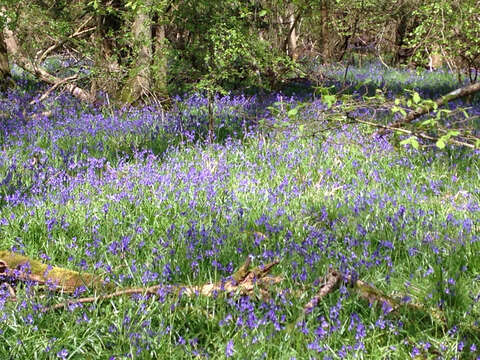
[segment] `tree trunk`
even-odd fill
[[[112,38],[112,34],[119,34],[122,30],[119,25],[119,19],[113,14],[100,12],[96,18],[96,30],[94,34],[94,39],[95,47],[94,51],[95,57],[95,66],[99,74],[93,79],[92,84],[94,88],[98,87],[110,94],[115,94],[118,90],[118,84],[121,80],[122,75],[121,66],[118,60],[119,55],[116,50],[117,46],[115,38]],[[105,1],[102,1],[102,6],[106,7]]]
[[[152,42],[151,25],[152,21],[151,14],[152,0],[147,0],[143,5],[139,7],[137,14],[132,25],[132,32],[134,40],[133,48],[135,56],[130,73],[121,93],[120,100],[125,104],[132,104],[143,98],[152,95],[151,78],[152,50]]]
[[[162,97],[166,97],[168,93],[167,88],[167,68],[166,45],[165,27],[162,23],[163,19],[163,16],[159,15],[158,23],[155,28],[154,37],[154,49],[153,62],[151,70],[152,74],[152,89],[155,95]]]
[[[299,16],[298,14],[296,19],[295,14],[294,7],[292,6],[289,7],[290,12],[288,20],[289,27],[289,31],[287,37],[287,47],[288,55],[292,60],[296,60],[298,55],[297,52],[297,41],[296,28],[298,21]]]
[[[329,34],[328,19],[329,13],[328,4],[328,0],[322,0],[320,11],[321,23],[321,32],[320,51],[322,55],[324,62],[328,63],[331,57],[331,50],[329,45],[330,41],[329,36],[332,36]]]
[[[395,55],[394,64],[397,65],[404,61],[406,57],[405,55],[406,49],[403,48],[407,31],[407,25],[410,14],[407,14],[402,11],[400,13],[400,17],[396,26],[395,33]]]
[[[8,59],[7,47],[4,40],[3,31],[0,31],[0,91],[4,91],[13,81],[11,78],[10,69]]]

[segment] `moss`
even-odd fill
[[[30,273],[26,277],[40,283],[53,282],[64,292],[72,292],[77,288],[81,286],[92,287],[97,289],[104,287],[104,283],[102,279],[95,275],[87,273],[83,273],[59,267],[53,267],[48,271],[48,265],[36,260],[30,258],[26,256],[7,251],[0,251],[0,261],[4,262],[10,270],[17,269],[22,265],[28,263],[30,268]]]

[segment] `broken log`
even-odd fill
[[[106,285],[102,279],[95,275],[87,273],[82,273],[75,271],[58,267],[53,267],[36,260],[33,260],[26,256],[7,251],[0,251],[0,283],[10,279],[16,281],[30,281],[45,285],[50,285],[53,290],[69,293],[73,292],[79,287],[84,286],[88,288],[92,287],[100,289]]]

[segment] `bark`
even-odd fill
[[[329,32],[328,19],[329,13],[328,4],[328,0],[322,0],[320,11],[321,23],[321,32],[320,51],[322,55],[324,62],[328,62],[331,57],[331,50],[329,44]]]
[[[296,60],[298,56],[297,51],[297,39],[296,28],[300,15],[295,16],[295,12],[292,5],[291,5],[290,10],[290,14],[288,20],[289,26],[289,30],[286,41],[287,43],[287,47],[288,55],[292,60]]]
[[[400,10],[400,17],[397,25],[395,31],[395,48],[396,50],[394,63],[397,65],[404,61],[406,57],[405,55],[406,51],[403,47],[405,42],[405,38],[407,31],[407,27],[409,18],[409,14],[407,14]]]
[[[0,91],[4,90],[12,83],[10,70],[8,58],[7,48],[2,31],[0,31]]]
[[[97,60],[101,66],[105,68],[110,72],[120,72],[120,67],[115,50],[117,46],[115,38],[112,38],[112,34],[118,34],[121,30],[120,19],[115,15],[110,13],[108,14],[98,14],[96,21],[97,23],[95,35],[96,37],[99,57]],[[106,4],[102,5],[106,7]]]
[[[82,273],[58,267],[51,267],[41,262],[22,255],[7,251],[0,251],[0,282],[7,280],[13,280],[32,281],[44,285],[54,285],[63,292],[71,293],[81,286],[91,286],[97,289],[101,289],[107,285],[101,278],[95,275],[87,273]]]
[[[356,36],[358,25],[360,19],[360,15],[357,14],[353,25],[351,34],[349,35],[345,35],[344,38],[343,45],[339,54],[338,59],[339,62],[343,60],[344,57],[348,50],[350,44],[350,40]]]
[[[480,82],[479,82],[455,90],[439,98],[435,102],[438,107],[442,106],[449,102],[463,97],[470,96],[480,91]],[[405,116],[405,117],[397,121],[392,124],[390,124],[389,128],[398,128],[413,121],[423,115],[426,114],[434,109],[434,105],[433,105],[419,107]],[[383,129],[379,131],[378,130],[377,135],[382,135],[386,133],[389,129]]]
[[[442,67],[443,65],[443,58],[439,50],[439,45],[438,47],[437,45],[433,47],[433,50],[431,54],[430,53],[428,58],[429,60],[428,66],[430,71],[436,70]]]
[[[50,307],[43,308],[41,312],[46,312],[66,308],[69,306],[95,302],[110,299],[121,296],[137,294],[141,294],[157,296],[161,293],[193,297],[202,296],[211,297],[216,296],[220,293],[234,293],[251,296],[255,294],[255,290],[259,290],[259,295],[265,299],[270,298],[269,288],[283,281],[283,277],[269,275],[270,271],[278,264],[278,260],[260,267],[250,268],[250,258],[248,258],[238,271],[231,275],[231,279],[227,279],[219,282],[195,286],[189,285],[156,285],[148,287],[121,289],[107,295],[83,298],[57,304]]]
[[[123,103],[127,104],[131,104],[136,102],[142,98],[152,95],[151,82],[152,45],[151,25],[152,21],[150,13],[152,5],[152,0],[147,0],[144,5],[140,7],[132,25],[132,32],[134,39],[135,58],[128,78],[122,90],[120,98]]]
[[[112,38],[112,34],[119,34],[121,30],[119,23],[119,19],[113,14],[100,12],[96,17],[96,28],[92,39],[95,44],[94,54],[96,74],[92,79],[90,92],[93,94],[97,93],[97,89],[103,89],[107,94],[114,95],[118,90],[118,85],[121,80],[121,66],[118,60],[118,55],[115,50],[117,47],[115,39]],[[102,0],[102,6],[106,8],[106,2]]]
[[[340,285],[342,281],[342,275],[337,271],[331,269],[325,278],[322,278],[320,282],[322,283],[318,292],[304,307],[304,313],[307,314],[311,312],[317,306],[319,302],[329,294],[336,290]]]
[[[167,69],[166,46],[165,26],[161,24],[162,18],[160,17],[158,22],[160,23],[155,27],[154,40],[154,50],[152,70],[152,82],[153,80],[152,88],[153,92],[158,96],[162,97],[167,96]]]

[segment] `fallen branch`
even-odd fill
[[[209,297],[219,292],[234,293],[239,293],[245,295],[252,295],[256,287],[260,290],[262,297],[268,297],[266,287],[283,281],[283,278],[268,275],[271,270],[278,264],[278,260],[266,265],[250,269],[250,265],[251,261],[249,257],[241,267],[228,280],[196,286],[180,285],[175,286],[169,285],[158,285],[147,287],[130,288],[117,291],[113,293],[96,297],[88,297],[61,303],[43,309],[44,312],[61,309],[79,304],[96,302],[110,299],[116,297],[127,295],[141,294],[158,296],[159,291],[164,289],[171,293],[180,294],[183,296],[196,296],[200,295]]]
[[[54,305],[54,306],[43,308],[42,311],[45,312],[56,310],[80,304],[96,302],[110,299],[116,297],[126,295],[143,294],[154,295],[158,294],[158,291],[164,287],[160,285],[144,288],[131,288],[117,291],[113,293],[96,297],[87,297],[75,300],[72,300]]]
[[[324,297],[336,290],[339,286],[342,280],[342,275],[338,272],[332,269],[330,269],[326,277],[320,280],[322,284],[319,291],[304,307],[304,313],[309,314],[318,304]]]
[[[399,311],[398,310],[403,307],[417,312],[419,311],[427,314],[433,319],[439,321],[442,325],[446,325],[446,320],[442,312],[437,309],[428,309],[422,305],[396,299],[385,294],[373,286],[363,281],[345,275],[334,269],[330,269],[328,275],[323,279],[321,287],[319,291],[304,307],[304,314],[307,314],[311,312],[325,296],[331,293],[339,287],[342,281],[358,295],[361,298],[367,301],[371,304],[380,304],[387,313]]]
[[[389,128],[398,128],[404,125],[409,123],[423,115],[431,111],[436,107],[440,107],[453,100],[468,96],[480,91],[480,81],[455,90],[441,97],[436,100],[431,104],[422,106],[418,108],[411,112],[401,119],[389,125]],[[376,135],[383,135],[391,129],[382,129],[377,132]]]
[[[31,73],[38,77],[40,80],[45,82],[54,86],[58,86],[57,84],[61,83],[65,80],[51,74],[43,67],[39,63],[30,61],[30,59],[24,54],[22,52],[19,46],[16,38],[14,34],[8,27],[4,27],[3,31],[8,53],[12,58],[16,60],[17,64],[26,71]],[[75,97],[82,101],[90,103],[94,102],[94,97],[87,91],[74,84],[67,84],[64,88]]]
[[[41,102],[47,98],[54,90],[68,82],[72,81],[77,79],[78,78],[77,74],[69,77],[65,78],[54,84],[37,99],[32,100],[29,104],[32,105]]]
[[[36,113],[30,116],[31,119],[36,119],[40,117],[49,117],[53,115],[53,112],[50,110],[46,111],[45,111],[38,113]],[[25,118],[26,116],[26,111],[24,114]]]
[[[434,142],[438,142],[439,138],[431,136],[421,133],[401,128],[395,128],[390,125],[384,125],[376,123],[355,118],[349,114],[347,114],[347,118],[354,120],[356,122],[360,123],[379,128],[385,130],[404,133],[405,134],[415,136],[422,139]],[[476,149],[476,145],[461,141],[451,138],[450,137],[449,141],[453,144],[460,146],[469,147],[467,148]],[[473,138],[476,140],[478,138]]]
[[[270,287],[283,281],[282,277],[269,275],[271,271],[279,262],[277,260],[263,266],[251,267],[251,260],[249,256],[239,269],[230,277],[218,282],[201,285],[158,285],[147,287],[140,287],[121,289],[108,294],[71,300],[43,308],[43,312],[51,311],[66,308],[80,304],[97,302],[121,296],[138,294],[159,296],[160,292],[185,296],[203,296],[210,297],[220,293],[234,293],[252,296],[257,289],[263,298],[268,298]],[[32,281],[47,285],[51,284],[55,285],[51,290],[61,292],[70,293],[80,286],[86,286],[99,290],[108,289],[109,284],[105,284],[100,277],[86,273],[80,273],[70,270],[57,267],[52,267],[22,255],[6,251],[0,251],[0,281],[8,284],[8,280]],[[385,294],[370,284],[343,274],[335,269],[330,269],[327,275],[322,279],[319,291],[305,306],[300,319],[310,313],[326,296],[339,288],[342,283],[352,290],[361,298],[372,304],[381,304],[386,313],[395,312],[402,308],[427,314],[445,326],[446,321],[442,312],[437,309],[427,309],[425,306],[399,300]],[[15,298],[14,288],[9,288],[11,298]]]

